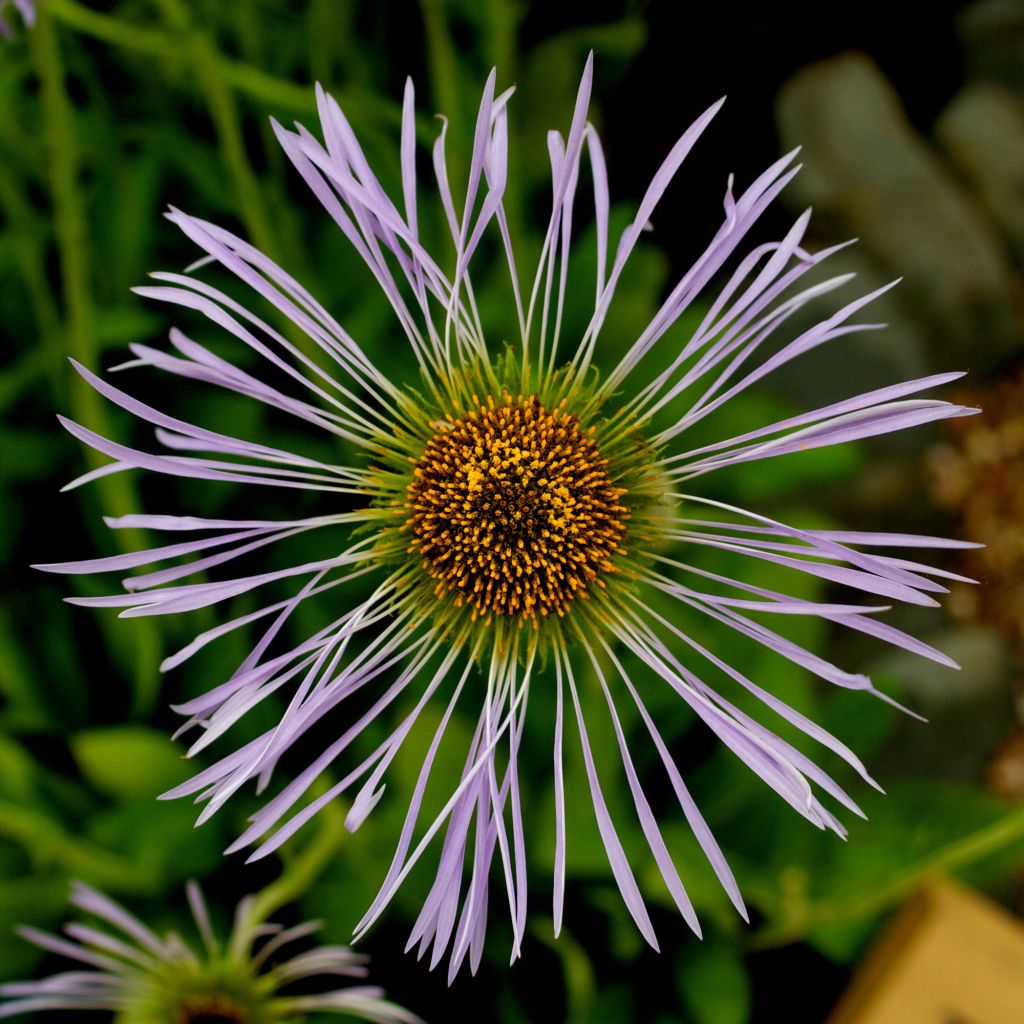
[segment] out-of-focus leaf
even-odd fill
[[[127,296],[127,289],[138,283],[151,247],[151,239],[164,223],[155,213],[159,210],[159,195],[163,179],[163,163],[150,152],[143,155],[109,159],[102,164],[103,177],[97,188],[94,201],[99,215],[99,229],[102,234],[95,242],[113,256],[102,283],[106,293],[119,299]],[[105,327],[102,316],[96,327],[101,343],[120,344],[143,337],[142,332],[134,336],[121,336]],[[122,314],[134,312],[137,318],[143,310],[138,303],[121,312],[124,327],[130,326]]]
[[[749,1018],[751,1007],[750,987],[743,960],[736,947],[713,936],[708,936],[701,942],[694,942],[688,946],[685,955],[676,963],[676,981],[681,1000],[689,1012],[695,1024],[744,1024]]]
[[[824,925],[811,930],[807,939],[818,951],[837,963],[852,965],[859,958],[867,944],[877,931],[879,921],[874,916],[865,920],[835,925]]]
[[[37,768],[30,754],[15,741],[0,734],[0,792],[6,797],[20,802],[29,799],[34,791],[34,782]]]
[[[562,961],[565,981],[567,1012],[565,1024],[574,1024],[586,1020],[596,997],[597,989],[593,966],[585,951],[568,928],[564,928],[556,940],[552,934],[549,921],[545,919],[530,930],[541,941],[549,945]]]
[[[162,889],[181,884],[191,878],[201,878],[215,869],[222,858],[222,852],[228,841],[225,821],[216,820],[199,829],[195,828],[196,810],[190,803],[183,801],[164,803],[145,797],[92,816],[88,826],[90,836],[105,848],[129,852],[134,873],[147,890]]]
[[[69,887],[67,879],[62,875],[45,873],[34,877],[6,877],[0,880],[0,946],[0,979],[14,979],[28,978],[44,954],[36,947],[24,941],[13,930],[16,925],[25,925],[48,929],[53,928],[65,910]]]
[[[45,865],[56,865],[71,874],[117,890],[135,887],[136,881],[127,860],[70,833],[57,821],[43,811],[19,806],[6,801],[0,801],[0,835],[24,847],[38,864]]]
[[[634,991],[625,984],[603,985],[598,999],[587,1020],[589,1024],[610,1024],[610,1022],[622,1022],[638,1020],[634,1003]]]
[[[682,811],[672,807],[662,820],[662,833],[687,894],[702,921],[712,920],[721,924],[735,924],[734,911],[728,897],[688,825],[682,819]],[[643,868],[640,878],[645,897],[677,913],[675,904],[662,879],[656,863],[650,858]]]
[[[28,730],[45,728],[51,722],[46,703],[35,684],[32,667],[25,648],[16,633],[7,607],[0,604],[0,695],[5,701],[4,712],[9,727]]]
[[[140,305],[128,307],[112,307],[103,309],[97,314],[96,323],[97,342],[101,349],[113,348],[121,351],[130,343],[152,337],[161,325],[161,319]]]
[[[52,460],[55,443],[63,443],[56,422],[50,432],[27,428],[19,428],[8,426],[0,427],[0,451],[4,452],[0,465],[0,480],[8,481],[41,479],[53,472]]]
[[[815,891],[849,893],[867,891],[892,882],[894,868],[905,868],[931,860],[967,837],[978,834],[1000,822],[1018,822],[1016,832],[1007,831],[1005,837],[1007,850],[1019,854],[1024,848],[1024,811],[1009,809],[1005,802],[976,787],[944,781],[907,779],[890,782],[886,796],[868,792],[862,802],[869,821],[854,820],[850,825],[851,842],[836,847],[832,873],[816,875]],[[977,851],[981,857],[998,853],[996,847]]]
[[[823,703],[819,720],[822,725],[853,748],[864,759],[868,759],[883,743],[899,720],[900,713],[888,703],[860,692],[835,689]],[[878,688],[895,699],[901,700],[901,692],[898,683],[879,674],[872,678]]]
[[[902,780],[890,783],[888,795],[866,794],[861,801],[869,821],[851,820],[849,843],[833,842],[803,849],[800,861],[778,855],[772,844],[762,841],[756,861],[752,850],[747,854],[754,877],[748,893],[768,920],[754,942],[761,947],[796,940],[823,929],[844,928],[876,919],[881,912],[911,894],[928,876],[942,871],[957,872],[977,885],[1004,876],[1024,852],[1024,808],[1012,808],[985,791],[966,785],[930,780]],[[845,945],[825,931],[823,948],[841,953]],[[798,869],[784,867],[787,861],[803,865]]]
[[[142,797],[154,798],[162,792],[187,778],[191,771],[164,734],[142,726],[126,725],[87,730],[76,734],[71,741],[72,749],[83,775],[100,792],[120,800]]]

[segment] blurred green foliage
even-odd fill
[[[195,256],[159,215],[167,202],[238,229],[303,282],[389,370],[400,341],[387,309],[341,236],[294,180],[266,119],[314,121],[313,79],[321,80],[346,108],[386,186],[397,184],[396,129],[403,76],[417,73],[424,142],[437,130],[427,111],[448,113],[455,179],[468,146],[479,87],[491,63],[518,86],[511,123],[510,225],[523,266],[536,256],[549,180],[544,130],[567,124],[580,67],[591,46],[600,51],[596,108],[645,45],[643,10],[630,8],[615,22],[534,33],[530,47],[518,39],[526,6],[509,0],[422,0],[418,7],[364,2],[125,0],[107,3],[44,0],[39,27],[0,54],[0,292],[3,296],[0,451],[0,558],[5,574],[0,629],[0,974],[22,977],[36,967],[36,954],[9,934],[14,922],[53,926],[61,919],[68,879],[78,877],[150,911],[154,926],[182,924],[184,909],[173,902],[184,878],[198,877],[222,915],[244,891],[269,885],[279,865],[243,868],[220,857],[257,799],[249,794],[195,832],[193,807],[154,799],[190,771],[168,736],[177,719],[165,709],[220,681],[246,653],[234,634],[163,681],[158,661],[214,620],[128,622],[63,606],[62,593],[99,593],[88,577],[58,582],[29,573],[26,563],[108,553],[144,538],[102,527],[101,516],[142,509],[231,514],[239,497],[215,485],[196,490],[118,474],[65,496],[55,492],[83,469],[83,457],[52,421],[57,408],[99,432],[128,439],[137,428],[105,406],[66,366],[69,354],[93,368],[113,364],[128,341],[159,339],[170,324],[128,292],[150,269],[186,267]],[[701,945],[686,932],[634,825],[621,828],[664,945],[660,959],[643,948],[620,902],[595,829],[578,752],[568,736],[568,920],[562,939],[552,943],[548,904],[554,830],[550,778],[552,700],[534,701],[527,737],[533,895],[527,966],[506,970],[507,929],[494,922],[481,983],[460,979],[451,991],[400,952],[428,880],[418,871],[367,946],[390,993],[430,1020],[743,1023],[755,1012],[749,971],[758,951],[802,941],[840,965],[850,965],[885,912],[934,870],[962,871],[979,884],[1004,879],[1024,852],[1024,817],[975,787],[924,780],[881,779],[890,794],[882,799],[829,763],[862,801],[870,821],[852,823],[849,844],[812,830],[730,755],[710,744],[667,687],[626,658],[756,912],[751,929],[736,918],[681,817],[662,792],[654,804],[708,936]],[[297,896],[306,914],[324,918],[329,938],[344,942],[379,884],[436,714],[427,714],[390,773],[388,795],[356,837],[343,836],[332,814],[291,845],[310,851],[282,888],[264,888],[268,904]],[[895,712],[863,695],[825,691],[801,670],[702,621],[686,621],[687,631],[868,757],[894,728]],[[848,486],[869,468],[862,452],[824,450],[773,462],[770,470],[707,480],[714,495],[819,523],[810,506],[828,488]],[[604,358],[613,362],[651,317],[670,275],[668,259],[648,242],[629,265],[604,333]],[[198,388],[160,395],[170,410],[211,425],[226,420],[252,439],[279,428],[262,408]],[[784,399],[766,392],[730,403],[714,424],[717,436],[740,432],[789,411]],[[498,270],[476,281],[485,323],[512,323]],[[751,582],[818,599],[823,588],[765,563]],[[614,748],[614,736],[593,685],[588,685],[594,749]],[[589,285],[570,291],[564,334],[577,336],[588,319]],[[826,652],[832,638],[822,622],[787,622],[787,635]],[[276,442],[336,460],[349,454],[324,442],[277,433]],[[444,229],[437,207],[421,199],[424,234],[440,253]],[[590,281],[594,238],[583,228],[572,280]],[[633,821],[622,779],[605,786],[616,821]],[[656,757],[639,741],[633,753],[644,779],[658,775]],[[730,571],[730,556],[693,553],[709,570]],[[612,224],[625,224],[637,197],[620,196]],[[442,753],[438,768],[459,772],[459,744]],[[240,742],[266,725],[269,707],[238,731]],[[273,513],[273,500],[259,496],[246,514]],[[781,727],[783,736],[810,752],[806,738]],[[467,735],[469,720],[457,720],[448,736]],[[794,999],[802,978],[779,985]],[[748,711],[752,702],[729,689],[729,697]]]

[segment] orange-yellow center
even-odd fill
[[[625,489],[615,486],[596,442],[573,415],[559,408],[548,412],[536,397],[507,397],[497,402],[492,399],[461,418],[450,417],[418,458],[407,494],[408,523],[413,538],[410,551],[420,553],[426,571],[437,580],[436,594],[454,593],[456,604],[469,603],[476,614],[505,616],[534,621],[551,613],[563,616],[568,605],[592,586],[603,586],[602,576],[613,571],[612,556],[620,551],[630,512],[621,502]]]

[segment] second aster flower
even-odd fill
[[[114,1024],[299,1024],[313,1014],[329,1013],[381,1024],[424,1024],[419,1018],[385,999],[381,989],[361,983],[338,988],[338,978],[363,979],[367,974],[367,959],[342,946],[319,946],[295,954],[294,947],[319,931],[319,922],[304,922],[287,928],[259,918],[257,896],[246,897],[237,907],[233,927],[226,942],[217,937],[200,887],[190,882],[186,891],[201,946],[174,933],[160,935],[103,893],[81,884],[74,885],[70,902],[97,922],[65,925],[66,938],[24,927],[21,936],[46,952],[72,960],[76,968],[41,980],[0,984],[0,1019],[45,1011],[76,1011],[105,1011]]]
[[[300,348],[259,315],[192,274],[160,273],[140,294],[202,313],[262,361],[265,371],[245,369],[174,329],[169,350],[134,344],[134,365],[237,393],[355,446],[363,457],[351,465],[331,464],[171,417],[78,367],[100,394],[155,427],[164,452],[137,451],[68,421],[71,433],[112,460],[101,473],[132,469],[279,491],[282,518],[225,520],[140,513],[109,521],[186,537],[145,552],[45,567],[76,574],[171,563],[125,580],[126,594],[75,600],[132,617],[192,612],[283,581],[291,593],[205,631],[165,664],[171,668],[227,632],[260,621],[266,630],[232,676],[180,709],[202,734],[190,752],[204,750],[273,693],[287,695],[281,722],[207,768],[171,795],[198,795],[205,819],[250,781],[267,786],[289,750],[307,763],[258,813],[232,850],[258,843],[257,858],[277,849],[328,801],[351,792],[348,826],[356,830],[383,795],[386,772],[429,703],[442,706],[390,864],[356,934],[375,923],[419,859],[438,847],[435,879],[410,937],[436,963],[449,952],[449,975],[480,961],[490,906],[488,880],[496,866],[518,956],[527,915],[527,821],[535,810],[518,770],[529,710],[539,704],[551,713],[555,828],[553,914],[556,933],[563,915],[567,836],[563,764],[567,734],[576,733],[600,837],[622,898],[647,942],[658,941],[602,787],[627,787],[643,834],[678,910],[697,933],[700,927],[632,758],[622,708],[654,747],[678,806],[737,910],[746,915],[738,887],[670,752],[644,692],[655,677],[800,815],[819,828],[845,831],[822,795],[857,813],[856,805],[830,775],[719,692],[738,687],[871,780],[854,752],[707,646],[689,626],[707,618],[834,685],[881,697],[868,677],[846,671],[771,628],[776,616],[814,616],[948,665],[946,656],[876,617],[882,601],[934,606],[936,570],[888,550],[958,546],[928,537],[801,529],[703,494],[700,479],[721,468],[877,435],[975,411],[916,395],[960,376],[949,373],[889,386],[710,443],[689,443],[692,429],[787,361],[866,327],[850,321],[875,295],[859,297],[812,327],[792,332],[792,317],[810,300],[846,284],[846,276],[811,285],[802,278],[830,254],[805,251],[806,214],[777,242],[740,249],[752,226],[797,171],[790,153],[737,195],[729,183],[719,230],[619,361],[598,371],[601,333],[624,269],[668,184],[721,105],[711,106],[675,143],[618,241],[610,240],[608,179],[601,145],[587,118],[592,70],[588,60],[567,134],[549,134],[553,205],[538,264],[525,276],[502,205],[508,166],[507,92],[497,94],[492,72],[479,107],[464,203],[456,205],[447,170],[444,126],[433,148],[433,177],[455,251],[450,261],[427,251],[420,237],[413,90],[406,89],[400,144],[401,196],[388,196],[337,103],[318,91],[322,142],[303,128],[274,127],[286,155],[380,285],[420,372],[416,390],[398,385],[314,297],[269,258],[229,231],[175,210],[169,217],[200,249],[291,322],[308,344]],[[563,336],[575,203],[586,165],[597,238],[590,324],[579,337]],[[817,578],[874,602],[816,603],[702,567],[687,553],[707,548]],[[309,531],[321,531],[323,558],[251,575],[181,582]],[[508,265],[509,319],[484,322],[470,270],[485,235]],[[439,814],[422,813],[439,749],[456,741],[450,725],[457,708],[475,719],[459,778],[432,780],[446,792]],[[326,624],[297,644],[282,645],[284,623],[307,601],[334,610]],[[329,714],[338,738],[310,758],[308,732]],[[385,739],[362,761],[351,753],[380,719],[392,726]],[[586,719],[607,713],[615,743],[596,751]],[[301,491],[321,496],[318,515],[289,516],[289,497]],[[336,766],[342,778],[308,803],[315,780]],[[707,307],[694,330],[679,327],[699,297]],[[625,655],[649,667],[642,681],[632,678]],[[376,581],[368,598],[345,599],[368,579]],[[581,694],[580,666],[594,679],[593,693]],[[411,708],[400,718],[391,709],[404,697]]]
[[[35,4],[30,0],[0,0],[0,36],[10,39],[14,37],[14,28],[7,18],[7,8],[12,6],[20,15],[26,26],[30,28],[34,26],[36,19],[36,13]]]

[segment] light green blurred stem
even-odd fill
[[[345,813],[342,804],[335,799],[316,814],[319,831],[300,852],[288,860],[280,876],[256,895],[249,910],[248,924],[255,925],[266,922],[283,906],[296,900],[309,890],[314,882],[330,863],[346,833],[344,825]],[[248,955],[248,949],[240,947],[231,951],[232,958],[243,959]],[[236,931],[236,941],[243,940],[248,929],[243,928]]]
[[[222,72],[212,41],[204,33],[197,33],[192,37],[196,64],[217,134],[222,158],[230,174],[241,213],[251,240],[263,253],[278,261],[277,245],[263,199],[259,183],[246,154],[240,118],[236,99]]]
[[[34,317],[44,339],[56,337],[59,330],[59,315],[55,299],[46,276],[43,249],[47,232],[40,229],[37,219],[23,192],[4,168],[0,167],[0,208],[19,241],[16,251],[19,267],[27,289]],[[55,399],[62,399],[64,394],[64,358],[57,345],[44,345],[41,349],[30,350],[25,357],[34,366],[47,372]],[[36,375],[30,374],[22,382],[22,386],[33,383]],[[0,410],[4,409],[6,393],[0,390]],[[21,390],[15,390],[11,398],[20,396]],[[0,389],[9,382],[0,382]]]
[[[225,76],[220,55],[211,36],[193,23],[188,7],[182,0],[158,0],[168,22],[185,38],[216,133],[221,157],[230,178],[236,209],[244,224],[249,241],[264,254],[277,263],[281,263],[276,234],[271,226],[260,182],[250,162],[246,151],[241,118],[234,90]],[[318,345],[283,314],[278,318],[285,336],[306,356],[314,362],[318,362]]]
[[[257,4],[235,3],[225,13],[224,24],[231,26],[240,51],[248,63],[258,66],[265,64],[263,44],[264,40],[263,23],[264,17]],[[268,35],[272,41],[276,34],[272,33]]]
[[[46,0],[47,12],[68,26],[84,34],[121,48],[170,60],[174,60],[178,52],[177,40],[165,32],[123,22],[116,17],[96,12],[73,0]],[[308,113],[315,111],[315,101],[309,89],[277,78],[241,62],[218,56],[219,70],[229,83],[262,101]]]
[[[485,45],[489,63],[499,70],[498,89],[515,82],[519,74],[518,57],[518,26],[527,9],[527,5],[516,0],[488,0],[486,7],[488,17]],[[503,202],[513,251],[520,254],[528,253],[526,230],[524,226],[523,177],[511,166],[503,197]],[[518,129],[519,120],[510,116],[508,128],[510,160],[514,160],[522,141],[522,134]]]
[[[424,22],[434,97],[439,109],[454,114],[462,105],[458,72],[458,60],[445,18],[443,0],[419,0]]]
[[[486,0],[483,9],[486,16],[486,33],[484,41],[484,47],[489,65],[497,68],[506,80],[516,81],[517,31],[519,22],[526,12],[527,4],[510,0]]]
[[[80,163],[72,108],[65,90],[65,74],[57,35],[47,6],[40,14],[36,29],[29,34],[40,80],[43,127],[50,155],[50,177],[65,316],[64,333],[45,336],[42,343],[57,346],[91,369],[98,369],[94,304],[89,281],[89,236],[83,200],[79,188]],[[159,675],[159,643],[155,624],[142,622],[129,634],[136,646],[134,709],[139,714],[151,709],[156,697]],[[73,381],[69,398],[72,416],[83,425],[101,435],[112,436],[101,396],[77,376]],[[105,512],[117,516],[135,511],[138,505],[130,479],[121,473],[103,477],[95,485]],[[145,536],[137,530],[116,531],[118,543],[127,551],[146,546]],[[104,465],[109,460],[91,449],[86,449],[86,457],[91,466]]]
[[[750,946],[755,949],[770,948],[801,940],[815,927],[853,923],[873,917],[909,896],[930,878],[958,870],[1024,839],[1024,808],[1018,808],[1008,813],[994,823],[934,851],[917,862],[895,873],[888,881],[869,891],[855,895],[788,906],[783,902],[778,909],[774,921],[763,928],[753,937]]]
[[[590,1020],[597,993],[597,983],[592,965],[584,949],[570,932],[564,927],[556,940],[553,934],[549,918],[531,922],[530,930],[534,937],[549,947],[562,960],[565,979],[566,999],[566,1013],[565,1024],[583,1024]]]
[[[58,865],[72,875],[86,878],[97,885],[117,891],[144,892],[150,887],[150,881],[144,878],[138,866],[92,844],[80,835],[69,836],[52,818],[6,801],[0,801],[0,836],[23,846],[37,863]]]
[[[463,117],[464,98],[459,77],[458,59],[445,17],[443,0],[420,0],[426,36],[428,63],[434,103],[438,110],[445,112],[450,121],[451,131],[446,150],[446,162],[454,200],[458,211],[466,167],[462,155],[463,133],[470,130]]]
[[[453,196],[461,197],[469,165],[462,154],[469,152],[474,125],[475,107],[483,81],[475,81],[471,89],[466,89],[460,77],[459,55],[448,27],[448,0],[420,0],[427,42],[428,65],[436,108],[449,115],[451,126],[446,160]],[[513,0],[486,0],[482,6],[483,26],[482,44],[488,63],[499,71],[498,92],[515,80],[518,24],[527,7]],[[510,173],[502,201],[507,220],[513,250],[521,255],[526,252],[521,175]],[[515,119],[511,119],[508,127],[510,161],[514,159],[519,146]],[[462,216],[458,198],[455,207]]]
[[[246,154],[241,121],[235,96],[224,75],[219,56],[212,38],[201,29],[193,25],[187,5],[181,0],[160,0],[160,5],[174,28],[184,33],[217,136],[221,157],[230,176],[236,204],[252,243],[272,259],[278,260],[276,242],[265,206],[259,182]]]
[[[79,32],[123,49],[173,62],[180,58],[180,40],[173,34],[122,21],[117,17],[96,12],[73,0],[46,0],[47,12],[63,23]],[[307,85],[299,85],[266,72],[243,61],[233,59],[215,51],[213,57],[219,72],[226,84],[264,105],[280,107],[301,114],[316,114],[316,104],[313,90]],[[342,93],[346,105],[394,125],[400,124],[401,114],[399,105],[372,93],[351,91]],[[428,135],[424,126],[423,136]]]
[[[347,81],[363,83],[367,81],[367,60],[372,54],[361,45],[355,26],[356,4],[353,0],[311,0],[309,7],[309,51],[310,71],[316,79],[326,84],[333,75],[335,64],[331,57],[337,55],[337,63]]]
[[[65,338],[45,337],[43,343],[58,346],[65,342],[70,355],[92,369],[96,369],[95,316],[88,275],[88,232],[84,210],[78,188],[79,160],[75,126],[71,107],[65,92],[65,76],[57,38],[50,18],[43,16],[36,31],[31,34],[40,79],[44,130],[49,151],[50,182],[54,205],[54,218],[59,254],[65,318]],[[71,398],[73,413],[80,422],[103,434],[106,419],[100,396],[85,384],[73,387]],[[124,481],[115,475],[101,484],[104,497],[117,501],[124,496],[113,489]],[[94,466],[103,465],[107,459],[88,448],[87,459]]]

